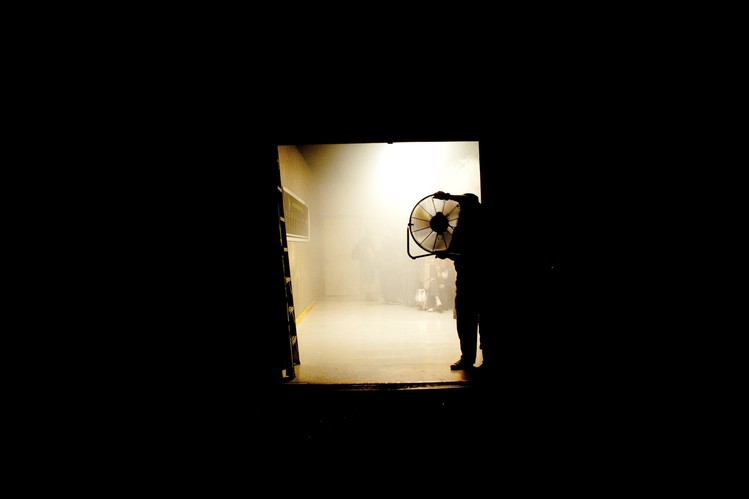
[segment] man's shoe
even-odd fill
[[[472,369],[473,365],[466,362],[461,359],[456,362],[450,366],[451,371],[452,370],[465,370]]]

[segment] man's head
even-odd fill
[[[462,195],[464,196],[465,200],[461,201],[460,205],[462,210],[466,209],[470,210],[471,208],[479,206],[480,203],[477,195],[472,193],[466,193]]]

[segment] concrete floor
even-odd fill
[[[295,378],[288,383],[294,384],[347,385],[389,384],[412,385],[459,385],[470,381],[471,376],[463,371],[450,371],[450,365],[460,357],[455,321],[450,310],[430,312],[420,308],[396,304],[387,304],[382,301],[366,301],[356,297],[326,297],[305,312],[298,322],[297,329],[300,363],[295,369]],[[476,365],[480,365],[482,358],[478,348]]]
[[[608,462],[598,458],[608,452],[615,454],[640,437],[642,419],[635,406],[626,406],[627,393],[614,383],[605,368],[591,371],[593,355],[556,329],[539,327],[527,340],[514,336],[513,352],[489,380],[448,368],[460,355],[452,312],[429,312],[411,307],[357,299],[328,297],[314,305],[298,323],[300,361],[295,378],[268,392],[268,400],[253,395],[250,420],[247,424],[255,446],[267,440],[271,454],[281,448],[306,464],[362,469],[362,462],[384,467],[382,456],[387,456],[387,470],[410,470],[423,464],[434,472],[436,463],[488,466],[487,473],[497,473],[497,452],[526,467],[524,473],[551,464],[560,479],[570,475],[563,471],[566,463],[586,472]]]
[[[307,448],[328,449],[332,446],[359,453],[363,449],[400,447],[408,442],[424,447],[436,442],[476,440],[475,432],[484,427],[479,421],[494,414],[494,409],[487,409],[488,402],[495,399],[476,394],[475,374],[450,370],[450,366],[461,356],[452,310],[429,311],[411,306],[364,300],[357,297],[325,297],[305,312],[297,324],[300,364],[295,367],[295,378],[284,383],[282,392],[256,414],[261,417],[260,427],[279,429],[276,433],[285,437],[290,447],[299,450]],[[478,348],[476,366],[482,362],[481,352]]]

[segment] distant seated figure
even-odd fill
[[[454,306],[455,292],[455,273],[454,266],[451,260],[441,259],[433,263],[430,267],[430,276],[428,292],[428,312],[436,311],[439,312],[446,311],[452,311]]]

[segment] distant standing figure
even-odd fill
[[[374,289],[377,271],[374,241],[367,230],[358,242],[357,242],[352,251],[352,258],[359,262],[359,271],[360,289],[366,301],[373,301],[374,298],[372,294]]]
[[[377,253],[377,263],[379,272],[380,286],[384,302],[388,304],[401,304],[401,293],[402,289],[403,273],[399,265],[400,247],[397,240],[391,235],[387,235]]]

